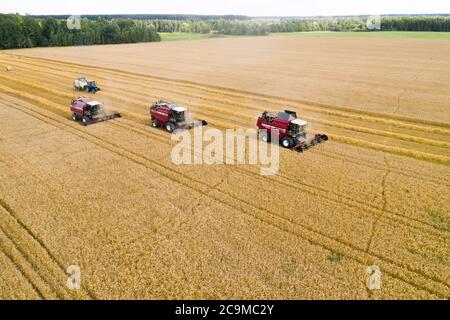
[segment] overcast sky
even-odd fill
[[[65,0],[61,1],[53,0],[0,0],[0,13],[43,14],[129,14],[133,13],[164,14],[170,13],[175,14],[235,14],[255,16],[311,16],[318,15],[397,14],[450,13],[450,0],[124,0]]]

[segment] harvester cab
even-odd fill
[[[153,127],[164,127],[167,131],[171,133],[178,129],[191,129],[198,126],[206,126],[207,122],[204,120],[191,123],[186,122],[187,113],[187,109],[181,106],[172,103],[168,103],[164,101],[159,101],[150,106],[151,123]]]
[[[262,140],[266,142],[270,142],[273,135],[277,134],[280,144],[285,148],[292,149],[299,152],[306,150],[317,144],[328,140],[328,136],[321,134],[316,134],[313,139],[308,141],[306,127],[307,129],[308,122],[297,118],[296,112],[285,110],[287,111],[277,113],[271,112],[265,112],[258,118],[257,125],[259,131],[259,135]]]
[[[100,102],[94,100],[88,97],[82,97],[71,101],[71,105],[72,119],[75,121],[80,121],[85,126],[96,123],[110,120],[118,118],[121,118],[121,114],[117,113],[107,115],[102,107]]]

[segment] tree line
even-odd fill
[[[367,17],[357,17],[313,18],[266,18],[254,19],[242,16],[142,15],[90,16],[82,18],[80,30],[69,30],[66,21],[67,16],[23,16],[16,14],[0,14],[0,49],[82,45],[130,43],[160,41],[159,32],[175,33],[173,32],[234,35],[265,35],[276,32],[339,31],[369,31],[367,25]],[[450,32],[450,16],[446,15],[434,16],[384,16],[381,20],[381,31],[423,31]]]
[[[249,20],[253,18],[241,15],[203,15],[181,14],[114,14],[112,15],[83,15],[84,18],[91,20],[104,19],[108,20],[119,19],[146,20],[210,20],[217,20],[221,19],[226,20]],[[67,19],[70,15],[35,15],[34,17],[42,19],[51,17],[57,19]]]
[[[315,19],[293,18],[275,19],[271,18],[263,19],[245,19],[241,20],[225,19],[221,19],[201,20],[197,19],[175,20],[158,19],[150,21],[158,32],[177,32],[208,33],[212,32],[220,34],[233,35],[265,35],[276,32],[296,32],[319,31],[333,31],[337,32],[358,31],[370,31],[367,25],[367,21],[368,17],[357,17],[313,18]],[[450,32],[450,16],[386,16],[381,18],[381,31],[433,31]]]
[[[56,46],[90,45],[99,44],[107,44],[130,43],[160,41],[161,39],[153,24],[141,21],[126,19],[118,19],[108,20],[101,18],[94,20],[90,20],[85,18],[81,20],[81,28],[78,30],[72,30],[67,27],[67,21],[63,19],[56,19],[52,17],[44,18],[38,18],[30,16],[23,16],[15,14],[0,14],[0,49],[25,48]]]

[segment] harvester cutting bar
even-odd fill
[[[93,124],[110,120],[118,118],[120,118],[123,116],[119,113],[116,113],[111,115],[107,115],[100,117],[92,118],[92,119],[86,122],[82,122],[83,125],[87,126]]]
[[[292,149],[298,152],[302,152],[307,150],[315,146],[316,145],[328,140],[329,139],[327,135],[321,134],[317,134],[309,143],[303,142],[300,143]]]

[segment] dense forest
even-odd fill
[[[349,31],[358,32],[369,31],[367,25],[367,17],[278,18],[262,18],[256,19],[243,16],[204,16],[182,15],[143,15],[85,16],[81,21],[81,28],[77,30],[68,29],[66,20],[68,16],[22,16],[15,14],[0,14],[0,49],[36,47],[129,43],[160,41],[159,32],[174,32],[234,35],[265,35],[276,32],[337,31]],[[444,15],[434,16],[384,16],[381,20],[381,31],[421,31],[450,32],[450,16]]]
[[[96,20],[82,19],[80,30],[72,30],[67,27],[67,21],[64,19],[57,19],[50,17],[41,19],[30,16],[24,16],[9,14],[7,15],[0,15],[0,49],[41,47],[103,44],[132,43],[143,42],[160,41],[161,39],[153,24],[145,21],[141,21],[126,19],[120,19],[108,20],[100,18]]]

